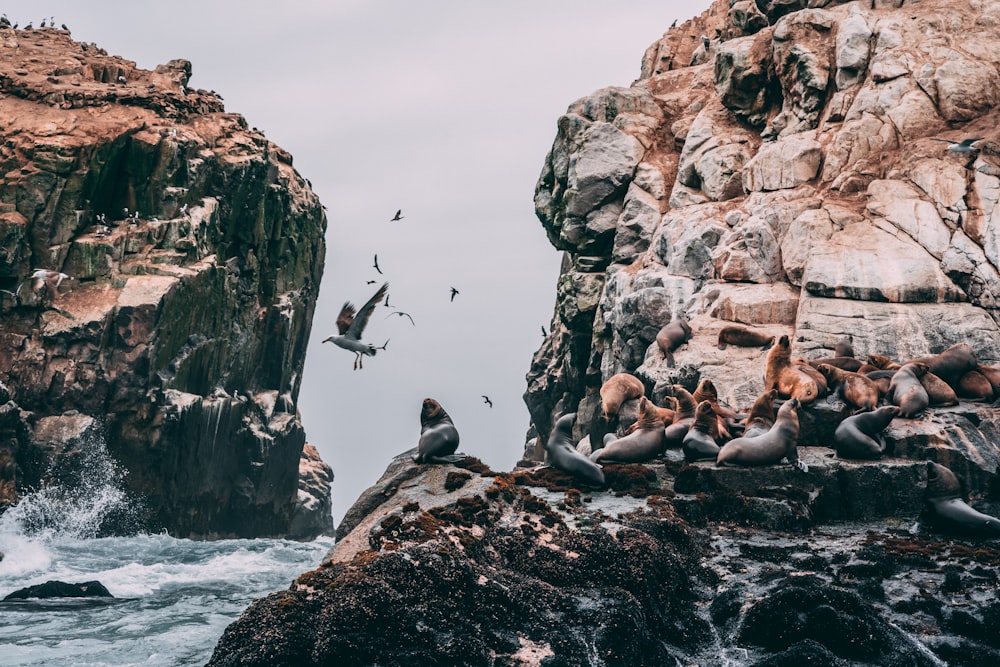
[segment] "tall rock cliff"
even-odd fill
[[[764,354],[755,348],[716,348],[718,330],[736,322],[777,335],[792,334],[796,356],[829,357],[838,338],[852,334],[857,356],[875,353],[905,359],[938,352],[956,342],[969,342],[984,364],[1000,359],[999,313],[1000,221],[994,219],[1000,190],[1000,73],[1000,4],[986,1],[760,2],[721,0],[700,16],[670,30],[644,53],[640,78],[630,88],[606,88],[573,103],[562,118],[536,188],[535,207],[553,245],[565,252],[551,334],[534,358],[525,397],[536,433],[547,434],[557,415],[578,410],[582,432],[600,401],[596,391],[604,380],[621,370],[638,374],[656,398],[657,388],[706,376],[716,382],[730,406],[748,407],[763,388]],[[653,342],[659,328],[676,317],[689,319],[694,335],[669,364]],[[941,139],[981,138],[973,152],[954,152]]]
[[[286,535],[309,537],[330,529],[329,469],[308,446],[296,407],[309,331],[323,268],[326,219],[321,204],[292,165],[292,158],[237,115],[225,112],[220,96],[188,87],[191,63],[176,59],[149,72],[56,29],[16,30],[0,28],[0,290],[0,365],[9,395],[0,450],[0,487],[4,504],[47,481],[53,466],[102,443],[125,470],[128,488],[144,506],[144,526],[190,537]]]

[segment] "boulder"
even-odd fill
[[[34,599],[65,598],[100,597],[109,598],[114,597],[103,584],[96,580],[80,583],[68,583],[60,581],[52,580],[45,583],[31,586],[17,590],[4,597],[4,601]]]

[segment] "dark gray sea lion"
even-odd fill
[[[427,397],[423,402],[420,416],[421,428],[421,434],[418,444],[418,453],[414,459],[417,463],[440,462],[451,462],[459,444],[459,434],[450,417],[436,400]]]
[[[729,344],[744,347],[753,347],[768,348],[774,344],[775,336],[771,335],[740,325],[731,324],[725,326],[719,331],[718,338],[718,345],[719,349],[724,349]]]
[[[572,444],[572,430],[576,420],[576,412],[561,416],[557,421],[545,445],[546,454],[545,459],[548,464],[594,486],[602,486],[606,483],[602,468],[579,452]]]
[[[692,331],[687,321],[683,319],[677,319],[663,326],[657,334],[655,339],[658,347],[662,353],[669,366],[673,367],[673,351],[688,341],[692,335]]]
[[[716,459],[717,465],[727,464],[749,466],[767,465],[779,463],[784,457],[801,469],[807,469],[797,458],[797,443],[799,431],[799,423],[797,411],[800,406],[800,400],[793,398],[784,402],[779,409],[774,425],[764,434],[754,437],[742,437],[731,440],[722,447]]]
[[[929,370],[947,383],[958,392],[961,378],[965,373],[978,367],[978,360],[972,348],[967,343],[958,343],[938,354],[910,360],[927,363]]]
[[[927,482],[925,516],[928,523],[937,529],[969,535],[1000,538],[1000,519],[980,512],[968,505],[961,497],[961,486],[957,478],[949,468],[928,460],[927,465]]]
[[[665,445],[664,423],[657,413],[656,408],[650,400],[643,396],[639,400],[638,428],[634,432],[610,442],[600,449],[591,454],[590,459],[595,463],[603,461],[613,461],[631,463],[638,463],[648,461],[663,453]]]
[[[921,362],[910,362],[896,370],[890,382],[887,397],[889,401],[901,408],[900,417],[907,418],[914,418],[924,411],[929,405],[929,395],[919,380],[928,370],[928,365]]]
[[[706,460],[714,460],[720,449],[715,438],[712,434],[713,429],[717,429],[718,417],[715,413],[710,400],[703,400],[697,405],[695,420],[682,441],[682,450],[687,461]]]
[[[834,352],[835,357],[854,357],[853,338],[851,335],[846,335],[839,340],[835,345]]]
[[[862,412],[845,418],[837,427],[834,433],[835,447],[839,456],[843,458],[858,459],[879,459],[885,448],[873,437],[889,425],[888,424],[900,413],[900,407],[893,405],[889,405],[870,412]]]

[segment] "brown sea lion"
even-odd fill
[[[777,397],[777,389],[772,389],[762,393],[755,401],[751,408],[750,412],[744,423],[743,437],[752,437],[763,434],[773,426],[775,420],[774,401]]]
[[[960,397],[969,399],[975,401],[992,401],[994,397],[993,385],[985,375],[978,369],[974,369],[966,372],[961,376],[956,392]]]
[[[993,388],[994,394],[996,396],[1000,396],[1000,368],[997,368],[980,364],[977,368],[978,371],[983,374],[990,383]]]
[[[978,367],[978,360],[972,348],[967,343],[957,343],[936,355],[921,357],[909,361],[915,361],[926,363],[930,371],[946,382],[960,394],[959,385],[961,378],[965,373]]]
[[[910,362],[896,370],[890,382],[887,398],[890,402],[901,407],[900,416],[906,418],[914,418],[924,411],[929,405],[929,395],[919,380],[928,370],[928,365],[920,362]]]
[[[651,460],[664,451],[665,445],[664,423],[657,413],[654,405],[643,395],[639,402],[638,429],[632,433],[612,441],[590,455],[590,459],[595,463],[603,461],[614,461],[632,463],[637,463]]]
[[[676,448],[681,446],[685,435],[694,421],[696,410],[696,404],[692,396],[683,386],[675,384],[672,388],[674,397],[677,402],[677,406],[673,422],[664,428],[666,447]]]
[[[718,418],[719,426],[718,432],[715,437],[723,439],[729,439],[729,424],[736,421],[739,417],[735,411],[719,403],[717,389],[712,381],[707,378],[702,378],[692,396],[696,404],[704,400],[710,401],[714,411]]]
[[[677,399],[668,395],[666,399],[671,402],[672,407],[667,407],[653,406],[656,411],[658,416],[663,419],[664,423],[668,425],[672,423],[676,413]],[[627,435],[639,428],[639,422],[637,421],[631,424],[622,435]]]
[[[703,400],[697,405],[695,420],[682,441],[682,448],[686,461],[692,461],[709,459],[714,460],[720,449],[715,438],[712,433],[718,422],[718,418],[713,409],[711,401]]]
[[[879,459],[882,455],[884,448],[874,437],[890,423],[894,417],[899,416],[900,408],[894,405],[888,405],[869,412],[862,412],[845,418],[837,427],[834,433],[834,441],[838,456],[843,458],[860,459]]]
[[[924,517],[929,525],[940,530],[990,538],[1000,537],[1000,519],[980,512],[971,507],[962,499],[960,483],[952,471],[946,467],[931,461],[927,461],[927,488],[925,494],[926,503]]]
[[[853,357],[839,356],[808,360],[807,363],[814,368],[818,368],[820,364],[825,364],[850,372],[857,372],[863,367],[864,362]]]
[[[576,418],[575,412],[562,416],[558,419],[545,445],[545,461],[552,467],[563,471],[583,481],[595,486],[604,486],[605,482],[604,474],[601,468],[586,456],[578,452],[572,443],[572,431]]]
[[[883,370],[879,370],[871,371],[864,374],[868,378],[873,381],[879,390],[880,396],[885,397],[888,393],[890,383],[892,378],[895,374],[895,369],[887,370]]]
[[[765,373],[764,381],[765,383],[764,389],[767,390],[778,386],[778,379],[782,370],[791,365],[791,351],[790,340],[787,335],[782,335],[766,354]]]
[[[885,355],[870,354],[867,358],[867,363],[874,366],[879,369],[886,370],[898,369],[901,365]]]
[[[773,345],[775,340],[774,336],[740,325],[735,324],[726,325],[719,331],[718,338],[718,345],[719,349],[724,349],[729,344],[744,347],[756,347],[767,348]]]
[[[834,357],[854,357],[853,341],[853,337],[848,334],[836,342],[834,349]]]
[[[628,373],[619,373],[609,378],[600,388],[603,416],[609,422],[616,418],[623,402],[638,398],[644,395],[645,388],[641,380]]]
[[[954,390],[945,382],[942,379],[930,372],[926,372],[919,380],[927,392],[930,406],[948,406],[957,405],[959,401],[958,397]]]
[[[874,410],[877,406],[880,395],[878,388],[872,380],[865,376],[843,370],[827,364],[819,364],[818,369],[827,379],[831,385],[836,384],[838,393],[847,404],[853,406],[859,410],[866,411]]]
[[[806,471],[805,466],[797,458],[797,444],[799,429],[799,423],[797,411],[800,406],[798,399],[792,398],[782,404],[778,411],[775,423],[766,433],[753,437],[742,437],[731,440],[722,447],[716,458],[717,465],[729,464],[746,466],[767,465],[777,463],[783,458],[787,458],[792,464]]]
[[[655,340],[668,365],[672,367],[674,363],[672,352],[685,343],[691,338],[692,332],[690,325],[685,319],[678,319],[668,323],[661,328],[657,334]]]
[[[435,461],[442,462],[450,462],[459,444],[459,434],[450,417],[436,400],[429,398],[423,400],[420,416],[421,434],[418,443],[418,452],[414,459],[417,463],[423,463]]]
[[[818,391],[820,396],[825,395],[828,390],[828,384],[825,376],[812,366],[807,363],[805,359],[799,358],[792,363],[792,368],[800,371],[809,376],[817,385]]]

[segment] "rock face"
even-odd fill
[[[648,388],[712,378],[731,406],[746,409],[762,389],[764,354],[730,349],[725,355],[713,350],[719,328],[733,322],[792,337],[795,356],[828,357],[840,336],[852,334],[857,357],[876,352],[903,359],[939,352],[955,342],[969,342],[984,364],[1000,360],[998,227],[993,218],[1000,196],[1000,139],[995,98],[1000,92],[996,63],[1000,14],[991,2],[927,0],[919,3],[717,2],[702,15],[672,29],[646,51],[640,79],[629,88],[606,88],[573,103],[562,117],[536,187],[536,211],[553,244],[565,252],[551,332],[532,362],[525,398],[533,421],[529,437],[548,433],[555,419],[569,411],[584,415],[603,381],[621,371],[642,377]],[[672,368],[652,344],[658,327],[682,316],[695,330],[691,342],[675,351]],[[942,139],[982,138],[973,152],[954,153]],[[702,54],[700,35],[709,36],[710,48]],[[590,426],[581,418],[575,436]]]
[[[307,341],[323,267],[325,216],[318,200],[292,166],[292,158],[224,106],[215,93],[187,88],[191,63],[177,60],[148,72],[91,44],[74,43],[66,31],[0,29],[0,115],[3,119],[0,182],[0,297],[0,361],[9,391],[0,419],[0,501],[14,503],[18,493],[41,484],[52,461],[80,449],[96,433],[128,473],[129,490],[148,508],[147,527],[190,537],[313,535],[330,530],[328,468],[300,489],[299,468],[306,436],[295,410]],[[63,280],[25,280],[38,268],[67,274]],[[313,469],[326,466],[314,456]]]

